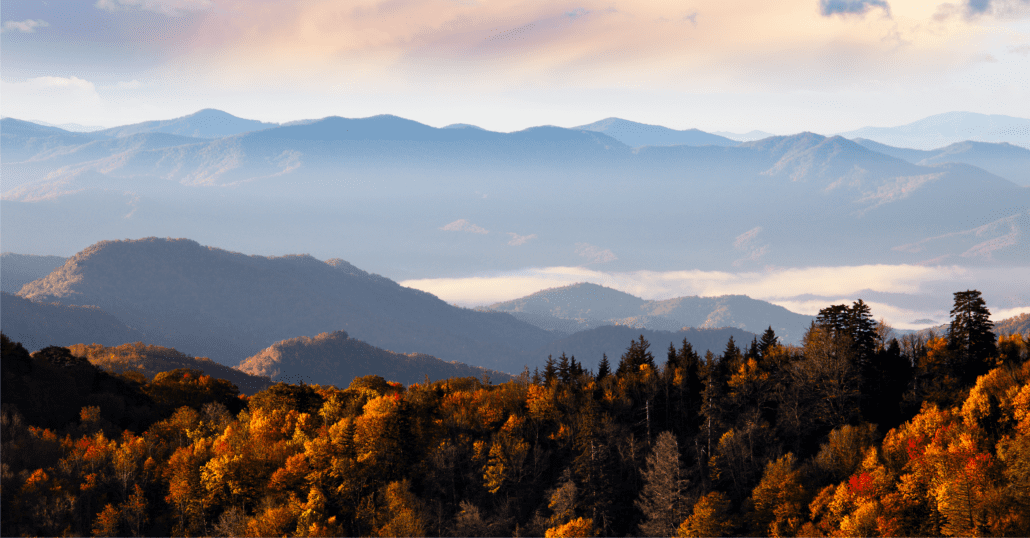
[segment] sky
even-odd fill
[[[710,0],[663,1],[561,0],[148,0],[30,1],[4,0],[0,14],[0,114],[28,120],[106,126],[182,116],[204,108],[217,108],[241,117],[276,122],[329,116],[360,117],[389,113],[437,126],[463,122],[505,132],[543,124],[571,127],[613,116],[680,129],[739,132],[757,129],[779,134],[811,131],[830,134],[867,126],[897,126],[934,114],[956,110],[1030,117],[1030,0]]]

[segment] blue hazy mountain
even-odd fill
[[[753,130],[746,133],[737,133],[722,131],[716,131],[710,134],[713,134],[727,138],[734,141],[745,142],[753,141],[775,136],[774,134],[758,130]]]
[[[145,335],[147,343],[175,348],[187,353],[208,356],[217,362],[232,366],[275,342],[296,336],[343,330],[369,344],[400,353],[426,353],[445,359],[518,373],[531,358],[526,352],[549,342],[553,335],[502,313],[485,313],[451,306],[432,295],[401,286],[383,276],[367,273],[340,259],[321,261],[309,256],[254,257],[206,246],[190,240],[149,238],[132,241],[104,241],[78,253],[48,275],[24,286],[18,295],[38,303],[97,306]]]
[[[105,129],[95,132],[98,136],[121,137],[143,133],[162,133],[201,138],[219,138],[278,126],[278,124],[240,118],[219,110],[211,109],[203,109],[193,114],[173,119],[151,121]]]
[[[24,284],[46,276],[52,271],[65,263],[66,258],[58,256],[34,255],[25,255],[9,252],[5,252],[0,255],[0,291],[13,294],[18,292]]]
[[[565,329],[575,326],[579,330],[587,330],[606,325],[615,325],[654,330],[677,331],[687,328],[717,328],[732,327],[759,334],[771,326],[784,342],[798,343],[814,318],[792,312],[780,306],[741,295],[728,295],[716,297],[687,296],[663,300],[645,300],[627,293],[590,283],[577,284],[543,290],[519,299],[497,303],[479,309],[486,311],[506,312],[522,320],[546,329]]]
[[[1001,115],[990,115],[968,112],[949,112],[931,116],[908,124],[894,127],[866,127],[838,134],[847,138],[864,138],[893,146],[929,150],[964,141],[989,142],[995,143],[1006,142],[1024,147],[1030,147],[1030,119]]]
[[[4,249],[38,253],[38,245],[49,245],[50,253],[69,255],[96,241],[112,237],[183,236],[240,251],[271,253],[306,251],[325,258],[343,255],[364,267],[400,280],[552,266],[588,266],[611,271],[684,269],[740,270],[779,266],[930,262],[978,265],[1025,263],[1030,227],[1030,190],[991,172],[963,162],[914,162],[870,149],[848,139],[803,132],[730,146],[649,146],[633,148],[601,132],[543,126],[506,134],[474,128],[436,128],[391,115],[355,119],[330,117],[212,139],[180,138],[162,132],[104,139],[23,125],[4,131],[2,212]],[[970,156],[982,150],[948,153]]]
[[[738,141],[696,129],[676,130],[661,126],[644,124],[613,117],[577,127],[573,129],[591,131],[603,133],[631,147],[650,146],[673,146],[678,145],[701,146],[707,145],[726,146],[738,145]]]
[[[1021,185],[1030,185],[1030,149],[1006,143],[992,143],[968,141],[960,142],[932,150],[923,150],[893,147],[870,140],[858,138],[855,142],[873,151],[903,159],[912,163],[922,165],[933,165],[945,163],[963,163],[975,166]]]

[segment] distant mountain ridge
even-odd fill
[[[605,270],[637,270],[645,258],[648,270],[752,270],[765,267],[930,263],[968,265],[1019,264],[1030,233],[1030,191],[1003,177],[992,152],[973,148],[919,164],[869,149],[847,139],[802,133],[727,146],[630,146],[601,132],[543,126],[507,134],[471,128],[438,128],[387,115],[355,119],[330,117],[212,139],[187,138],[175,143],[177,135],[155,132],[105,140],[3,118],[3,189],[0,212],[6,249],[27,251],[44,242],[60,253],[72,253],[103,238],[165,234],[197,238],[243,251],[311,251],[326,259],[341,251],[366,268],[399,280],[583,263],[581,243],[609,251]],[[486,233],[471,234],[446,227],[462,219]],[[970,165],[972,154],[987,159]]]
[[[863,138],[894,146],[927,150],[965,141],[988,142],[1006,142],[1030,149],[1030,119],[1001,115],[991,115],[957,111],[934,115],[908,124],[894,127],[866,127],[837,134],[849,138]]]
[[[612,137],[631,147],[652,146],[670,146],[679,145],[702,146],[706,145],[727,146],[738,145],[738,141],[696,129],[676,130],[657,125],[649,125],[612,117],[589,124],[576,127],[574,129],[600,132]]]
[[[95,131],[95,135],[107,137],[121,137],[144,133],[161,133],[200,138],[220,138],[280,126],[278,124],[240,118],[222,111],[214,109],[203,109],[193,114],[173,119],[151,121],[116,127]]]
[[[735,327],[758,335],[771,326],[784,343],[798,343],[815,317],[792,313],[785,308],[741,295],[728,295],[717,297],[681,297],[664,300],[645,300],[620,291],[590,283],[579,283],[573,285],[543,290],[522,298],[481,307],[482,310],[507,312],[523,320],[543,328],[575,327],[580,330],[592,329],[605,325],[614,325],[655,330],[676,331],[688,328],[716,328]]]
[[[990,143],[969,141],[959,142],[943,147],[930,150],[921,150],[905,148],[898,148],[866,139],[856,138],[855,142],[873,151],[902,159],[917,165],[932,166],[952,162],[973,165],[1021,185],[1030,185],[1030,149],[1006,143]]]

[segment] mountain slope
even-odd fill
[[[203,246],[191,240],[149,238],[132,241],[104,241],[82,251],[46,277],[24,286],[20,295],[39,301],[58,301],[66,304],[97,305],[141,330],[152,344],[173,347],[189,354],[204,354],[223,364],[232,365],[279,340],[307,334],[344,330],[367,343],[395,351],[429,353],[437,357],[508,371],[520,371],[530,358],[524,353],[549,341],[551,334],[502,313],[484,313],[450,306],[432,295],[401,286],[381,276],[366,273],[341,260],[320,261],[308,256],[263,257],[246,255]]]
[[[77,344],[68,346],[72,355],[85,358],[95,366],[114,373],[122,373],[128,371],[137,371],[143,373],[147,378],[152,380],[156,374],[182,368],[200,370],[206,375],[228,381],[238,387],[242,393],[251,395],[273,385],[268,377],[253,375],[216,363],[205,357],[192,357],[171,348],[143,344],[142,342],[133,342],[117,346],[105,346],[98,344]]]
[[[955,143],[948,146],[931,150],[920,150],[905,148],[897,148],[866,139],[859,138],[853,141],[870,150],[903,159],[914,164],[929,166],[944,163],[962,163],[972,165],[1021,185],[1030,185],[1030,149],[1025,148],[1006,143],[991,143],[967,141]]]
[[[62,304],[37,302],[4,292],[0,294],[0,329],[13,340],[20,342],[31,352],[51,345],[62,346],[83,343],[97,343],[114,346],[143,339],[141,332],[127,326],[114,316],[94,306],[70,306]]]
[[[472,377],[481,378],[487,374],[494,382],[502,382],[511,378],[505,373],[455,362],[446,362],[429,355],[419,353],[401,354],[381,349],[350,337],[343,330],[330,333],[323,333],[313,337],[298,337],[277,342],[253,356],[244,359],[237,368],[241,371],[256,376],[268,376],[274,381],[284,381],[292,383],[302,380],[309,383],[330,384],[345,388],[357,377],[376,375],[408,385],[424,381],[427,375],[432,381],[453,377]]]
[[[12,294],[17,293],[24,284],[43,277],[59,266],[63,265],[67,259],[63,257],[56,256],[25,255],[6,252],[0,255],[0,291]]]

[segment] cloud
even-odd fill
[[[210,9],[214,4],[212,0],[98,0],[95,5],[96,8],[112,12],[126,10],[133,8],[154,12],[170,16],[180,16],[192,11],[201,11]]]
[[[1030,52],[1030,44],[1026,44],[1022,45],[1016,46],[1009,48],[1010,53],[1018,54],[1022,54],[1023,56],[1027,56]]]
[[[967,0],[962,4],[962,8],[968,18],[973,18],[984,15],[991,15],[1001,17],[1017,17],[1030,15],[1030,0]],[[956,11],[956,7],[951,4],[942,4],[942,9],[938,12],[946,15]]]
[[[19,82],[0,81],[0,92],[3,96],[3,111],[5,116],[27,118],[39,118],[41,110],[46,112],[47,119],[88,124],[101,123],[107,110],[105,105],[92,82],[72,76],[67,77],[44,76],[32,78]]]
[[[889,4],[883,0],[820,0],[819,5],[821,14],[826,17],[834,15],[863,15],[873,8],[881,8],[884,12],[885,16],[890,17],[891,13]]]
[[[733,262],[733,266],[739,266],[748,261],[756,261],[768,252],[769,244],[759,244],[758,235],[762,232],[762,227],[758,226],[736,237],[733,244],[735,249],[745,254],[744,257]]]
[[[479,234],[489,234],[488,230],[474,224],[465,219],[459,219],[439,228],[440,230],[472,233]]]
[[[23,33],[34,33],[37,28],[47,27],[50,25],[46,21],[37,19],[29,19],[22,21],[7,21],[3,23],[2,32],[17,31]]]
[[[532,234],[521,236],[513,232],[508,232],[512,239],[508,243],[508,245],[515,246],[523,245],[530,240],[535,238],[538,236],[536,234]]]
[[[577,243],[576,246],[575,253],[580,256],[588,259],[592,263],[602,263],[614,261],[618,259],[616,255],[611,250],[603,249],[587,243]]]

